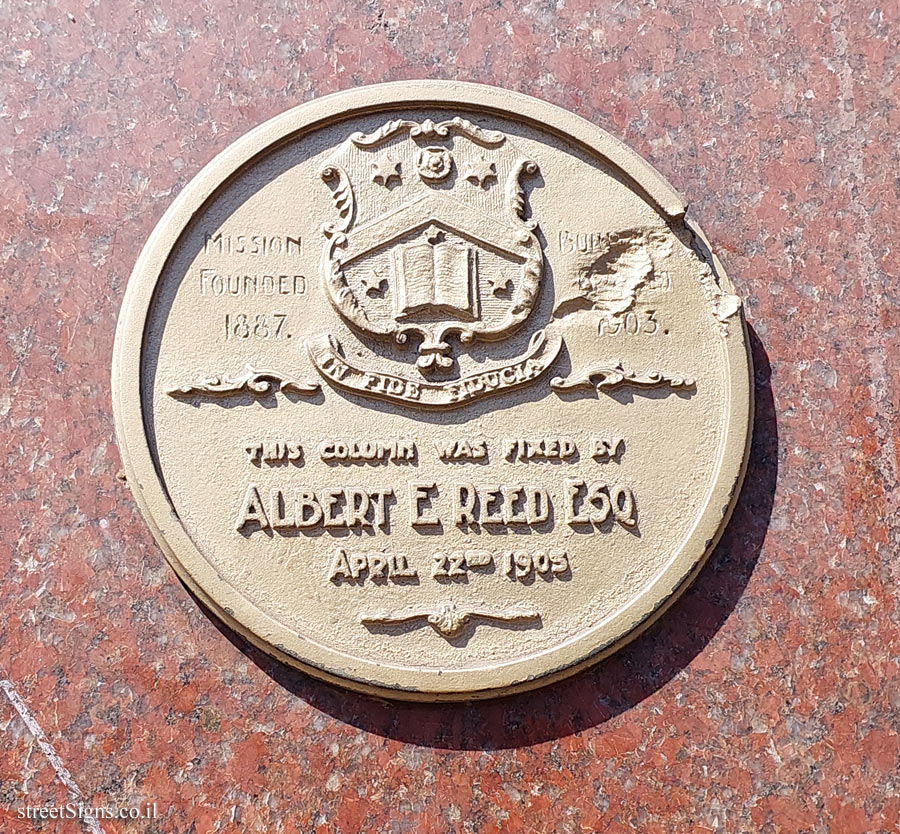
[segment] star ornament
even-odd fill
[[[371,178],[373,182],[387,187],[395,179],[399,182],[401,181],[400,166],[400,162],[393,157],[387,156],[380,158],[372,163],[371,168]]]
[[[495,163],[486,160],[482,155],[476,160],[471,160],[467,162],[463,173],[463,178],[480,187],[484,187],[486,182],[492,178],[497,179]]]
[[[361,285],[367,296],[371,298],[381,298],[385,296],[388,288],[388,282],[386,278],[382,278],[380,274],[373,270],[368,270],[367,274],[361,280]]]
[[[511,280],[503,276],[495,276],[493,277],[489,277],[488,282],[490,286],[491,293],[496,296],[505,296],[509,294],[510,290]]]
[[[432,244],[436,244],[444,237],[444,231],[434,224],[432,223],[425,231],[425,236],[428,242]]]

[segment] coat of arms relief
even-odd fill
[[[425,377],[452,365],[448,335],[457,334],[462,344],[504,338],[518,329],[532,311],[541,281],[544,257],[535,230],[537,221],[526,217],[525,179],[538,173],[538,165],[519,152],[506,135],[458,117],[442,122],[393,119],[374,132],[351,134],[322,170],[322,179],[332,188],[336,219],[324,225],[323,275],[327,293],[338,313],[361,331],[405,344],[412,335],[417,339],[417,369]]]

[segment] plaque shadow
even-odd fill
[[[273,681],[313,707],[363,731],[406,743],[453,750],[492,750],[522,747],[565,737],[595,727],[631,709],[667,685],[701,653],[734,611],[752,574],[765,539],[773,505],[778,469],[778,435],[776,413],[770,383],[771,370],[766,350],[752,328],[747,327],[754,366],[755,409],[752,442],[745,479],[731,518],[721,540],[691,585],[660,619],[626,646],[595,665],[566,679],[526,693],[480,701],[447,703],[413,703],[360,694],[320,681],[271,657],[224,624],[197,602],[216,627]]]

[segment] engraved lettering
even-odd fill
[[[465,553],[457,551],[445,556],[443,553],[435,553],[433,556],[434,564],[432,576],[436,578],[454,578],[465,577],[467,574],[466,558]]]
[[[459,526],[464,526],[476,522],[475,508],[477,499],[477,493],[474,486],[468,483],[459,483],[454,485],[455,506],[454,511],[455,523]]]
[[[322,491],[323,499],[323,523],[325,527],[342,527],[348,525],[344,514],[343,507],[345,503],[345,491],[342,489],[327,489]]]
[[[336,338],[327,335],[307,340],[308,353],[318,371],[344,388],[369,396],[374,396],[394,401],[408,402],[427,407],[454,407],[468,401],[509,388],[523,385],[538,377],[548,369],[558,354],[562,341],[559,335],[548,336],[543,330],[533,335],[526,353],[505,368],[483,372],[444,382],[420,382],[356,367],[341,357],[342,349]],[[438,352],[419,359],[427,363],[432,358],[437,362]],[[443,347],[434,347],[435,351],[443,350],[447,343],[439,342]]]
[[[629,528],[635,526],[636,520],[634,516],[635,510],[635,503],[633,494],[631,489],[619,486],[610,489],[612,510],[617,522]]]
[[[447,553],[440,552],[433,554],[432,576],[438,580],[447,579],[465,579],[470,572],[491,568],[494,562],[492,552],[483,550],[461,550]]]
[[[448,576],[447,563],[447,559],[445,555],[441,553],[437,553],[433,555],[434,564],[432,572],[432,576],[436,578],[446,577]]]
[[[660,333],[666,333],[670,331],[660,329],[655,310],[647,310],[639,311],[629,310],[618,317],[602,318],[598,324],[598,335],[623,336],[635,336],[641,334],[651,336]]]
[[[437,487],[434,482],[414,481],[410,483],[410,523],[414,526],[440,526],[440,520],[433,510],[433,499],[436,498]]]
[[[323,360],[320,370],[327,376],[337,381],[341,380],[351,372],[351,369],[336,356],[332,355]]]
[[[329,579],[333,581],[345,578],[359,578],[353,577],[346,551],[342,548],[337,548],[333,557],[329,574]]]
[[[633,528],[636,524],[636,506],[632,490],[622,485],[609,485],[600,481],[588,482],[578,479],[566,479],[565,483],[567,494],[566,507],[566,522],[573,526],[582,525],[593,525],[600,527],[612,516],[622,527]]]
[[[297,494],[296,504],[297,508],[296,513],[296,525],[301,528],[316,526],[323,519],[323,510],[314,492],[307,490],[300,490]]]
[[[405,554],[395,554],[392,558],[392,568],[391,577],[397,577],[410,578],[418,576],[416,569],[410,566]]]
[[[302,240],[300,236],[284,235],[244,234],[237,234],[218,232],[212,233],[206,232],[204,236],[204,254],[261,256],[287,254],[302,254]]]
[[[482,504],[481,523],[485,525],[504,525],[504,514],[502,506],[504,497],[502,487],[498,485],[491,485],[489,486],[482,486],[480,495]]]
[[[290,528],[296,526],[295,513],[295,502],[287,502],[281,490],[273,489],[270,493],[270,520],[272,527],[277,529]]]
[[[596,525],[602,525],[608,518],[612,507],[610,498],[607,492],[607,488],[602,484],[596,482],[589,485],[587,489],[587,499],[588,515],[591,522]]]
[[[363,525],[368,523],[366,517],[369,511],[371,504],[369,496],[364,490],[353,488],[344,489],[346,508],[346,523],[348,527],[352,527],[358,524]]]
[[[238,516],[236,526],[236,530],[241,531],[246,526],[250,524],[255,524],[260,529],[269,529],[269,520],[265,510],[257,488],[254,484],[250,484],[247,488]]]
[[[534,552],[520,551],[504,551],[500,558],[500,574],[512,581],[528,582],[534,574],[546,579],[551,579],[555,577],[562,577],[570,572],[570,564],[568,555],[565,551],[543,550],[538,550]]]
[[[319,443],[317,449],[320,458],[327,463],[351,464],[356,463],[411,463],[416,460],[417,450],[415,442],[409,439],[390,441],[367,441],[326,439]]]
[[[454,521],[457,526],[464,527],[475,525],[500,526],[514,524],[540,525],[549,520],[551,508],[551,500],[547,489],[519,484],[505,485],[484,485],[476,487],[470,483],[456,483],[453,488],[454,504]]]
[[[525,511],[528,524],[535,525],[543,523],[548,520],[550,511],[550,499],[546,490],[542,488],[534,488],[526,494]]]
[[[394,492],[391,488],[370,490],[357,487],[337,487],[318,491],[302,488],[289,491],[273,488],[267,492],[268,502],[264,502],[257,487],[252,484],[247,489],[236,523],[237,529],[241,530],[250,525],[254,525],[251,529],[308,529],[320,525],[326,529],[345,528],[380,528],[387,533],[390,528],[390,506],[394,499]]]
[[[519,437],[507,437],[502,440],[502,452],[505,459],[511,462],[552,461],[567,461],[573,459],[577,453],[577,445],[573,439],[566,437],[537,437],[533,438]]]
[[[448,571],[447,572],[449,577],[466,576],[466,558],[464,552],[455,552],[450,554]]]
[[[419,385],[411,381],[369,371],[363,375],[362,387],[373,394],[415,401],[419,399],[420,395]]]
[[[199,273],[199,283],[200,295],[204,297],[241,297],[246,298],[290,296],[301,296],[307,294],[307,279],[305,275],[296,273],[281,273],[277,274],[261,273],[224,273],[212,268],[200,268]]]
[[[285,329],[287,314],[281,313],[251,315],[246,313],[225,313],[223,319],[225,340],[273,340],[292,339],[292,334]]]
[[[387,578],[388,558],[386,554],[380,553],[371,553],[368,557],[368,565],[369,577],[374,580]]]
[[[436,441],[434,445],[438,455],[442,461],[478,461],[487,459],[487,442],[482,439],[471,441],[464,439],[455,439],[457,440]]]
[[[340,584],[345,581],[357,581],[362,584],[367,580],[378,583],[390,582],[401,582],[413,579],[418,575],[416,569],[410,566],[406,555],[375,551],[348,551],[343,548],[336,548],[329,568],[328,579],[336,584]]]
[[[571,525],[586,523],[590,523],[590,518],[581,514],[580,510],[582,503],[581,491],[586,483],[582,480],[568,478],[565,480],[566,496],[566,501],[565,505],[566,515],[566,521]]]
[[[514,524],[523,524],[529,521],[525,511],[525,488],[519,484],[508,487],[508,499],[504,508],[504,520],[507,525]]]
[[[607,438],[597,436],[593,436],[590,442],[591,456],[598,461],[604,461],[612,458],[615,459],[624,451],[624,438],[619,437]]]
[[[377,491],[370,492],[370,497],[374,511],[374,524],[385,529],[389,526],[387,505],[389,500],[394,498],[394,493],[392,489]]]
[[[356,552],[352,552],[349,556],[349,562],[352,578],[358,578],[361,572],[368,569],[368,557],[366,553]]]

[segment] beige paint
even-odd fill
[[[113,370],[115,420],[129,482],[157,539],[180,576],[228,624],[280,659],[352,688],[412,699],[474,699],[544,684],[603,657],[648,626],[697,572],[728,518],[743,474],[752,410],[749,361],[740,301],[696,229],[686,226],[683,201],[651,167],[606,133],[571,114],[526,96],[480,85],[422,81],[367,87],[318,99],[269,121],[230,146],[192,181],[161,220],[137,262],[120,316]]]

